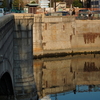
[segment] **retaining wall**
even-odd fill
[[[100,46],[99,45],[100,41],[99,36],[100,38],[100,27],[99,20],[74,20],[76,19],[72,16],[48,16],[40,17],[38,15],[38,20],[34,21],[34,23],[36,26],[35,31],[32,33],[35,35],[34,40],[34,44],[33,55],[35,56],[39,56],[43,55],[44,56],[57,55],[73,53],[77,53],[83,52],[81,53],[88,52],[96,52],[100,50]],[[35,24],[39,23],[38,24],[38,25]],[[39,22],[40,20],[40,24]]]

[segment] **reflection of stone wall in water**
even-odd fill
[[[72,72],[70,72],[70,61],[67,61],[67,64],[66,61],[67,60],[62,60],[62,62],[58,61],[52,61],[48,62],[50,61],[45,62],[39,61],[34,61],[34,75],[37,86],[38,94],[41,96],[45,96],[47,94],[52,93],[56,93],[62,91],[67,91],[71,89],[72,90],[76,89],[75,88],[75,85],[71,84],[74,82],[72,82],[73,76]],[[69,67],[66,67],[67,66]],[[68,74],[69,73],[71,74]]]
[[[96,85],[100,84],[100,80],[99,78],[100,74],[100,70],[95,70],[98,69],[99,69],[99,59],[100,59],[99,55],[95,55],[98,56],[94,58],[94,55],[85,55],[81,56],[78,56],[70,57],[51,59],[41,59],[43,60],[34,61],[34,71],[35,79],[38,89],[37,87],[38,92],[41,97],[46,95],[48,94],[64,92],[68,91],[75,90],[75,86],[78,85],[92,85],[92,84]],[[87,71],[89,70],[84,68],[88,65],[86,65],[86,62],[89,62],[89,64],[94,64],[92,65],[94,69],[91,69],[91,71]]]
[[[94,85],[100,84],[100,78],[99,80],[100,70],[100,65],[99,67],[100,63],[99,61],[100,57],[98,53],[97,55],[93,56],[95,55],[85,55],[85,56],[81,58],[80,56],[80,58],[72,59],[72,64],[73,68],[72,66],[73,71],[75,71],[75,83],[78,85],[82,84],[83,85],[96,84]]]
[[[43,61],[39,60],[35,61],[34,59],[33,64],[34,72],[34,76],[35,82],[37,86],[37,91],[39,95],[39,98],[41,96],[42,92],[42,78],[43,72],[42,71]]]

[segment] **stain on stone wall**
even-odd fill
[[[84,33],[83,35],[85,44],[94,43],[95,43],[95,39],[98,37],[100,37],[100,33]]]
[[[63,25],[63,30],[65,30],[65,25]]]
[[[47,30],[47,23],[45,23],[45,30]]]
[[[70,35],[70,43],[72,40],[72,35]]]

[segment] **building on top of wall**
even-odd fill
[[[25,5],[28,7],[28,13],[31,13],[36,14],[37,8],[39,5],[37,4],[29,4]]]
[[[66,2],[56,2],[56,11],[62,11],[66,10]],[[55,7],[55,4],[54,5]]]
[[[100,0],[91,0],[91,8],[100,8]]]

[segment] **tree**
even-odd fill
[[[23,0],[20,0],[20,9],[23,9],[24,8],[24,4]]]
[[[20,10],[21,9],[23,9],[24,4],[22,0],[14,0],[13,3],[13,7]]]
[[[13,3],[13,7],[15,8],[19,8],[19,0],[14,0]]]
[[[83,8],[82,7],[82,2],[79,0],[74,0],[72,5],[75,7]]]
[[[1,8],[6,8],[7,6],[7,1],[5,0],[3,0],[3,2],[1,6],[0,7]]]
[[[34,1],[30,2],[33,4],[36,2]]]
[[[61,2],[61,0],[56,0],[56,2]]]

